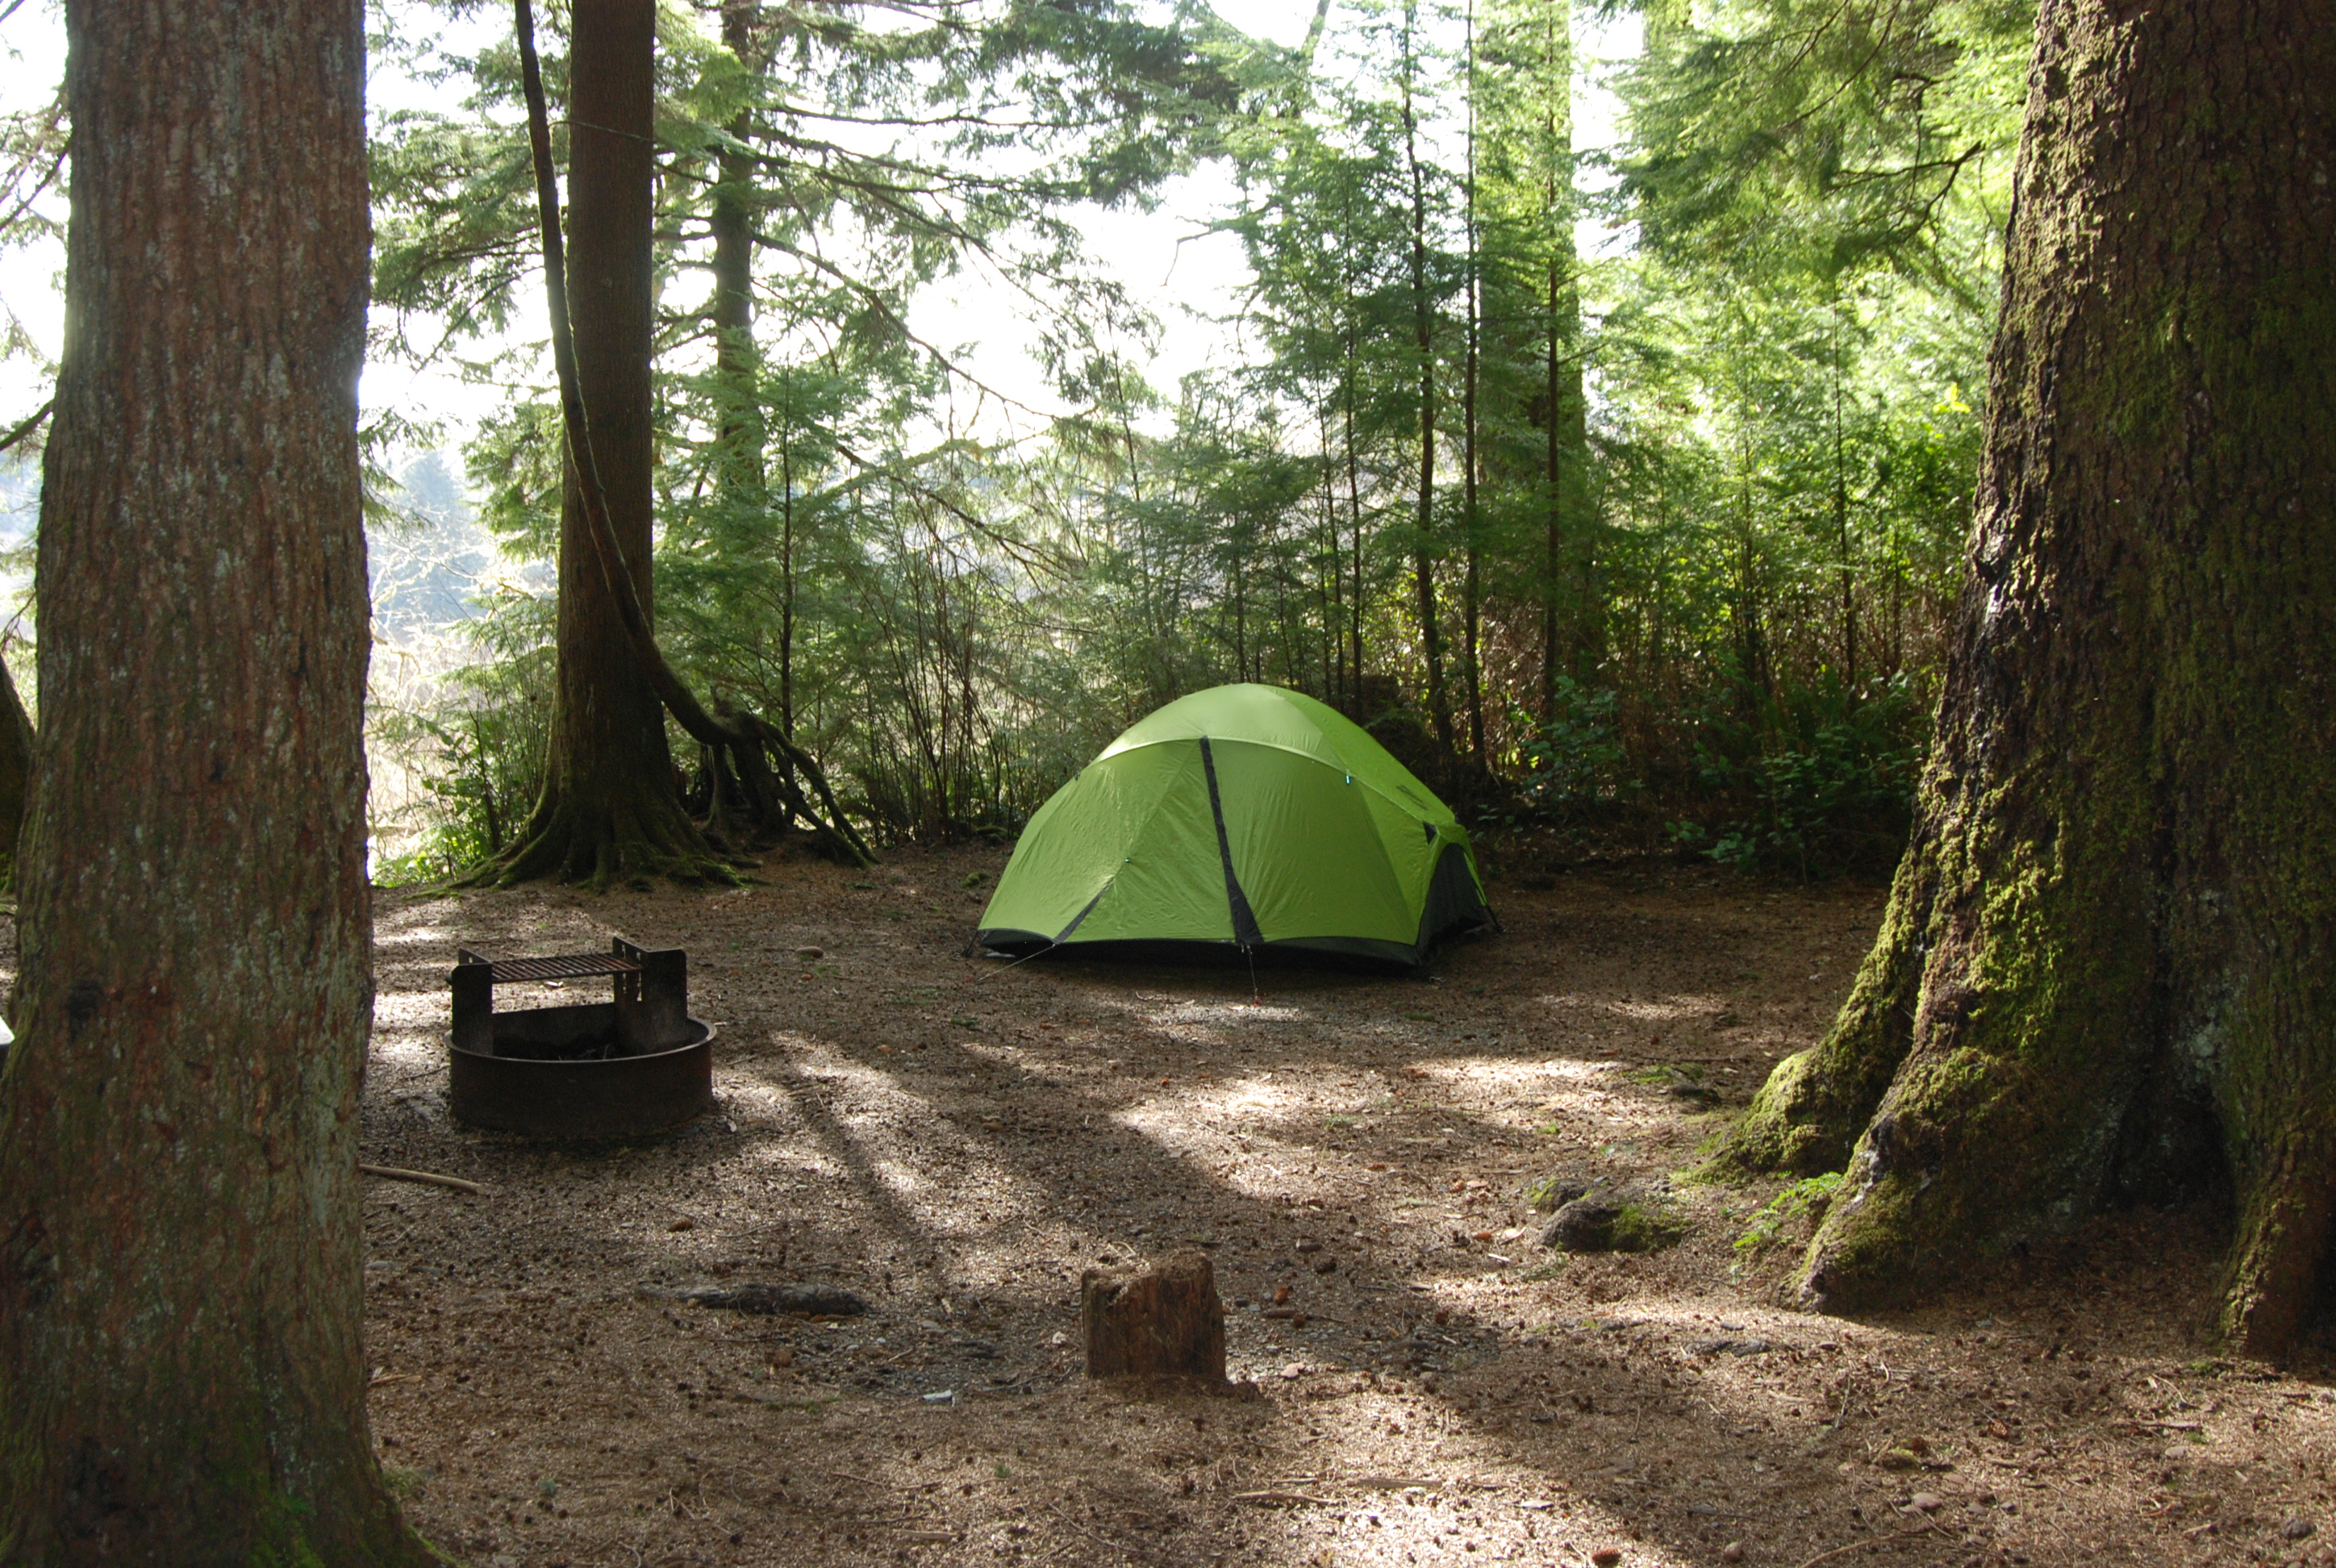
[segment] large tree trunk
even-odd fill
[[[2209,0],[2046,0],[2039,21],[1990,393],[1989,432],[1962,605],[1916,829],[1879,940],[1827,1041],[1778,1068],[1729,1149],[1738,1164],[1849,1170],[1799,1278],[1811,1300],[1841,1307],[1898,1298],[2027,1235],[2066,1226],[2108,1203],[2228,1182],[2236,1203],[2221,1328],[2258,1352],[2287,1344],[2314,1303],[2336,1199],[2336,809],[2327,787],[2336,720],[2336,12],[2323,0],[2230,5]]]
[[[38,549],[43,726],[23,872],[22,1038],[0,1079],[0,1560],[12,1564],[422,1564],[434,1559],[402,1525],[371,1452],[366,1419],[355,1110],[371,1001],[361,719],[368,632],[355,404],[365,320],[368,234],[362,8],[352,0],[241,7],[199,0],[75,0],[67,9],[73,156],[68,333],[44,472]]]
[[[653,613],[652,552],[654,437],[651,399],[655,0],[576,0],[572,12],[568,282],[579,381],[610,524],[644,612]],[[489,874],[506,882],[550,874],[599,886],[664,873],[687,879],[721,873],[723,866],[687,816],[677,787],[660,699],[595,552],[579,477],[571,461],[563,492],[557,617],[557,682],[543,794],[512,849]]]

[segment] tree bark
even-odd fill
[[[2336,111],[2324,88],[2336,68],[2336,12],[2323,0],[2227,6],[2203,0],[2046,0],[2039,27],[1990,378],[1988,435],[1962,601],[1916,829],[1881,937],[1826,1042],[1780,1066],[1728,1151],[1741,1165],[1830,1166],[1846,1149],[1848,1174],[1798,1277],[1810,1300],[1842,1307],[1895,1300],[2027,1236],[2065,1227],[2108,1203],[2227,1183],[2236,1203],[2219,1327],[2258,1354],[2288,1345],[2316,1302],[2336,1194],[2335,806],[2325,783],[2336,725]]]
[[[755,338],[753,261],[757,236],[754,159],[743,151],[722,152],[709,219],[713,240],[711,318],[716,336],[717,493],[725,530],[763,534],[770,510],[762,365]],[[779,698],[779,729],[793,735],[794,605],[792,422],[783,416],[781,424]],[[723,43],[746,72],[758,77],[764,66],[760,0],[725,0],[722,9]],[[768,801],[758,813],[751,788],[741,779],[737,784],[749,833],[784,826],[791,814],[783,802]],[[708,767],[714,800],[719,803],[725,778],[757,765],[743,755],[734,771],[718,745],[707,749],[720,762]],[[751,114],[742,110],[726,129],[742,146],[754,131]]]
[[[1463,402],[1463,511],[1465,542],[1463,621],[1465,692],[1472,760],[1480,779],[1488,770],[1483,696],[1482,662],[1482,523],[1479,506],[1479,401],[1482,263],[1477,207],[1476,86],[1477,42],[1474,0],[1465,13],[1465,89],[1467,99],[1465,218],[1466,310]]]
[[[1591,524],[1587,413],[1582,355],[1579,262],[1573,230],[1575,207],[1571,93],[1572,54],[1571,0],[1546,0],[1543,24],[1543,130],[1547,164],[1544,198],[1550,249],[1545,265],[1545,463],[1546,503],[1541,694],[1543,722],[1554,719],[1557,681],[1562,674],[1585,683],[1593,678],[1603,654],[1603,611],[1596,591],[1596,545]]]
[[[12,1564],[423,1564],[435,1559],[403,1525],[372,1455],[366,1420],[356,1112],[371,998],[362,714],[368,627],[356,419],[368,281],[363,10],[352,0],[243,7],[191,0],[73,0],[67,12],[73,172],[66,286],[71,317],[44,478],[38,550],[44,720],[23,868],[22,1037],[0,1078],[0,1560]]]
[[[30,789],[34,735],[30,720],[5,665],[0,663],[0,879],[13,879]]]
[[[653,618],[654,426],[651,401],[655,0],[577,0],[572,10],[569,112],[571,162],[567,278],[578,378],[609,524],[644,615]],[[666,874],[690,881],[726,872],[686,812],[676,783],[660,696],[598,556],[573,451],[564,483],[559,563],[556,687],[543,792],[512,849],[487,874],[507,883],[550,874],[598,887]]]
[[[1426,239],[1427,214],[1425,173],[1416,148],[1416,119],[1412,93],[1417,62],[1413,51],[1415,12],[1406,11],[1401,109],[1405,133],[1405,157],[1411,194],[1410,267],[1418,375],[1419,459],[1413,554],[1415,596],[1430,716],[1439,746],[1447,758],[1455,752],[1454,726],[1444,667],[1444,640],[1435,587],[1434,506],[1436,433],[1435,319],[1436,308],[1430,287]]]
[[[725,151],[718,159],[718,180],[708,221],[714,241],[712,317],[716,333],[717,375],[722,391],[719,433],[725,450],[720,476],[725,487],[739,492],[742,504],[760,508],[764,472],[757,351],[754,337],[753,258],[754,243],[754,159],[743,151]],[[746,71],[760,72],[760,54],[756,33],[760,6],[756,0],[725,0],[722,9],[723,44]],[[742,111],[726,129],[741,146],[748,144],[753,131],[751,117]]]
[[[753,262],[756,236],[754,159],[745,151],[722,152],[709,220],[713,242],[711,318],[716,333],[717,436],[716,482],[731,528],[763,525],[769,507],[761,364],[755,338]],[[792,731],[792,643],[793,639],[792,482],[781,496],[787,517],[782,531],[781,727]],[[724,44],[748,73],[762,71],[759,0],[724,0],[722,21]],[[742,111],[726,129],[740,145],[749,144],[754,130],[751,116]],[[783,421],[781,460],[785,467],[793,432]]]

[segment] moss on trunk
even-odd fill
[[[1879,943],[1826,1044],[1783,1066],[1723,1154],[1738,1165],[1823,1165],[1861,1122],[1843,1186],[1799,1277],[1811,1300],[1846,1306],[1896,1300],[2030,1234],[2066,1227],[2112,1201],[2229,1182],[2238,1202],[2222,1327],[2258,1351],[2287,1343],[2312,1307],[2336,1200],[2336,1013],[2330,992],[2336,806],[2327,760],[2336,735],[2336,116],[2323,85],[2336,68],[2336,25],[2321,5],[2049,0],[2041,10],[1991,376],[1989,431],[1963,599],[1915,835]]]

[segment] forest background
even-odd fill
[[[1338,1],[1277,44],[1207,8],[953,0],[665,7],[659,34],[657,623],[667,656],[697,690],[767,716],[823,763],[847,810],[879,843],[1005,835],[1126,723],[1192,688],[1243,678],[1298,687],[1358,717],[1479,826],[1547,826],[1579,848],[1668,849],[1802,876],[1888,869],[1903,841],[1967,528],[2033,5],[1996,0]],[[502,851],[538,794],[550,713],[560,431],[533,261],[535,214],[507,15],[460,3],[371,10],[376,307],[369,384],[472,387],[472,418],[433,417],[426,397],[367,398],[376,638],[371,714],[377,880],[442,878]],[[62,231],[64,122],[38,86],[49,63],[9,18],[21,71],[5,127],[9,363],[19,404],[6,482],[24,572],[44,391],[56,345],[25,285]],[[1193,230],[1240,257],[1181,314],[1110,253],[1120,223],[1173,191],[1210,193]],[[28,702],[36,613],[23,579],[5,654]],[[556,118],[566,14],[544,19]]]

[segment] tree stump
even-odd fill
[[[1090,1377],[1181,1375],[1201,1377],[1220,1384],[1226,1378],[1224,1311],[1214,1285],[1212,1265],[1204,1251],[1187,1248],[1124,1271],[1087,1270],[1082,1280],[1082,1317],[1086,1346],[1086,1371]]]

